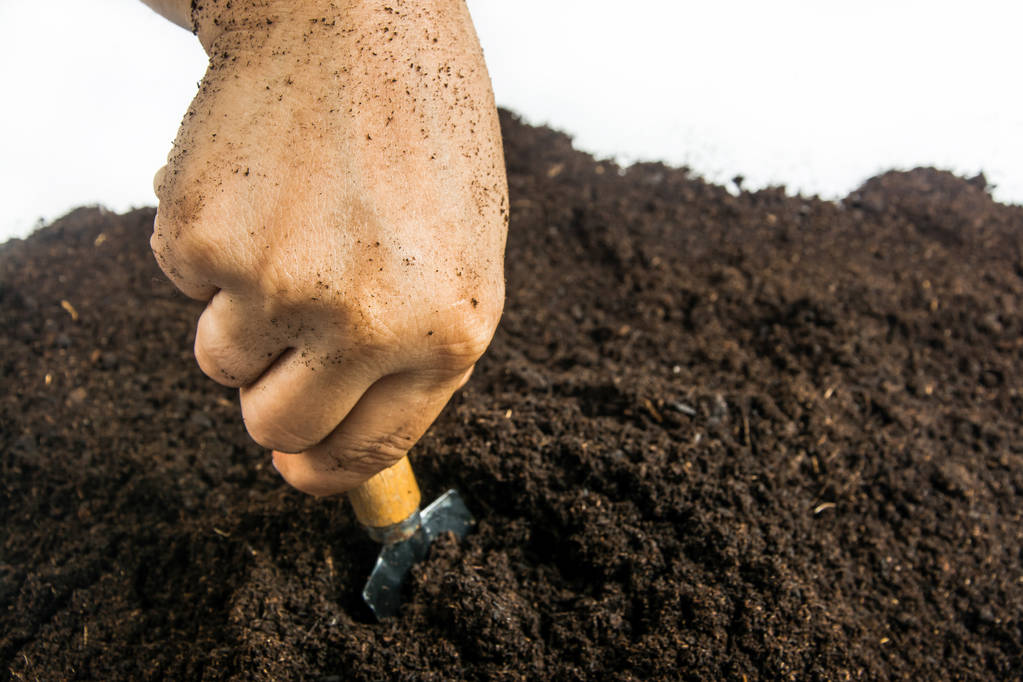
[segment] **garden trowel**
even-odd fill
[[[420,492],[407,456],[393,466],[378,473],[348,494],[358,520],[365,527],[371,538],[383,545],[363,592],[363,598],[379,620],[396,615],[400,604],[401,587],[411,567],[426,556],[429,545],[440,533],[451,532],[459,538],[464,537],[474,520],[457,491],[449,490],[425,508],[420,511]]]

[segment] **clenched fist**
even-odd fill
[[[185,117],[169,159],[155,179],[159,207],[151,243],[160,267],[186,295],[208,302],[196,328],[195,355],[203,371],[217,382],[240,388],[242,414],[252,439],[274,451],[274,464],[289,484],[316,496],[346,491],[401,458],[428,428],[490,342],[504,305],[503,259],[508,205],[498,119],[481,51],[463,0],[385,1],[272,0],[241,2],[191,2],[191,21],[210,57],[209,68]]]

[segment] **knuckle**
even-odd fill
[[[194,353],[197,363],[204,374],[214,381],[222,385],[234,388],[238,388],[245,384],[243,378],[229,370],[222,353],[218,353],[216,347],[211,347],[201,343],[200,337],[197,335]]]
[[[194,355],[201,370],[212,380],[226,386],[237,388],[244,384],[244,379],[231,369],[232,364],[237,365],[237,362],[231,363],[232,357],[238,352],[223,336],[217,333],[217,325],[210,307],[208,307],[200,317],[196,329],[196,334],[194,346]]]
[[[158,214],[153,226],[153,232],[149,241],[150,247],[159,264],[165,269],[169,258],[169,247],[166,230],[164,222]]]
[[[394,464],[403,457],[414,443],[413,438],[396,433],[384,436],[373,436],[363,435],[346,437],[343,443],[339,444],[338,455],[343,462],[344,468],[354,473],[372,475]]]
[[[297,430],[293,421],[286,413],[282,413],[267,406],[269,402],[256,401],[243,393],[241,401],[243,420],[247,431],[252,439],[261,446],[286,453],[296,453],[304,451],[316,443],[312,440],[304,437]]]
[[[496,325],[491,325],[487,319],[463,320],[453,328],[449,330],[438,351],[437,359],[442,368],[454,371],[463,371],[474,364],[483,355],[492,340]]]
[[[153,189],[154,193],[158,198],[162,196],[164,192],[164,186],[166,182],[168,171],[167,165],[165,164],[158,169],[154,175],[153,180]]]
[[[179,269],[200,264],[210,252],[211,245],[204,244],[199,231],[194,229],[189,229],[171,220],[158,217],[154,227],[154,231],[150,239],[150,247],[159,265],[166,273],[180,276]]]
[[[318,497],[325,496],[336,492],[326,476],[314,470],[304,467],[286,468],[278,464],[278,459],[275,453],[274,460],[275,466],[283,479],[290,485],[301,492]]]
[[[317,497],[322,497],[331,494],[333,490],[317,477],[304,474],[294,474],[287,476],[282,476],[288,484],[300,492]]]
[[[213,229],[223,224],[223,216],[229,214],[230,195],[224,191],[213,195],[199,185],[184,184],[165,171],[158,195],[159,202],[151,246],[179,262],[191,264],[200,264],[208,260],[223,244],[217,242],[217,235],[223,230]]]
[[[208,242],[204,237],[205,232],[192,225],[186,226],[174,226],[168,227],[168,233],[163,235],[162,242],[163,252],[174,261],[192,266],[201,265],[207,260],[214,251],[215,245]]]

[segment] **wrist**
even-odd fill
[[[343,14],[347,14],[352,2],[338,2],[327,0],[190,0],[190,25],[208,54],[213,55],[215,44],[226,34],[244,35],[246,47],[258,47],[280,39],[282,33],[293,33],[297,25],[302,32],[312,22],[320,21],[330,24]]]
[[[269,36],[269,32],[273,25],[280,22],[279,10],[280,2],[271,2],[267,0],[244,0],[232,2],[227,0],[191,0],[190,21],[193,31],[199,39],[207,54],[213,55],[214,47],[224,34],[242,32],[250,36],[250,41],[260,40],[265,41]]]

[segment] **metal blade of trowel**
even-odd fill
[[[372,538],[384,545],[363,591],[363,598],[379,620],[396,614],[399,608],[401,587],[412,566],[425,557],[430,544],[436,537],[445,532],[451,532],[460,538],[465,536],[474,521],[457,491],[450,490],[420,512],[420,492],[407,456],[393,466],[380,472],[348,494],[357,518]]]
[[[467,534],[474,520],[457,491],[449,490],[420,512],[420,525],[408,538],[384,545],[363,591],[363,598],[379,620],[396,615],[400,605],[401,588],[412,566],[425,558],[429,546],[435,538],[446,532],[452,532],[459,540]]]

